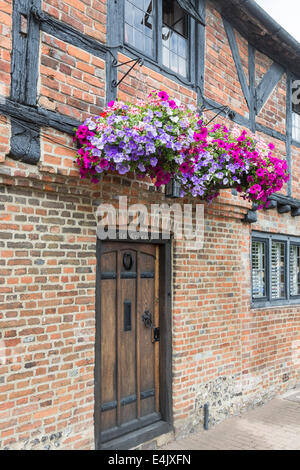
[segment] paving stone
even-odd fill
[[[300,450],[300,401],[295,399],[291,400],[290,397],[299,396],[300,391],[296,394],[289,394],[273,400],[267,404],[245,413],[240,416],[235,416],[228,419],[207,431],[202,431],[187,437],[170,443],[160,448],[164,450],[231,450]]]

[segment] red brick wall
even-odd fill
[[[153,90],[165,90],[174,98],[179,100],[186,105],[191,104],[196,105],[197,101],[196,92],[179,84],[173,80],[147,67],[143,66],[141,67],[137,66],[131,73],[124,78],[118,89],[118,98],[125,101],[135,101],[137,97],[140,99],[146,96]],[[119,68],[118,80],[120,80],[127,72],[132,64],[126,65]],[[130,60],[127,56],[119,53],[118,58],[120,63]]]
[[[116,195],[128,196],[128,203],[158,203],[165,200],[162,192],[155,190],[150,183],[137,181],[132,177],[106,176],[96,187],[79,178],[73,162],[76,151],[71,136],[48,127],[41,129],[41,159],[37,166],[17,162],[10,157],[10,118],[0,115],[0,448],[38,448],[91,449],[94,445],[94,377],[96,226],[95,210],[100,201],[117,204]],[[203,423],[203,404],[209,401],[212,423],[217,422],[234,412],[267,400],[299,382],[300,360],[300,329],[299,306],[251,309],[250,239],[252,230],[295,235],[300,234],[300,221],[289,214],[279,215],[276,210],[259,213],[258,221],[253,227],[242,221],[250,205],[228,191],[222,191],[220,197],[211,205],[205,207],[205,244],[203,250],[187,253],[180,241],[173,242],[173,391],[174,423],[177,432],[182,434]],[[38,95],[39,105],[81,121],[90,114],[98,113],[105,101],[105,63],[96,56],[41,32],[41,53]],[[205,57],[205,95],[222,105],[227,105],[244,117],[249,115],[220,15],[208,2]],[[95,39],[105,42],[106,22],[104,1],[91,0],[43,1],[43,9],[49,14]],[[147,66],[135,68],[124,80],[117,91],[120,99],[132,101],[154,89],[166,89],[174,97],[188,104],[196,104],[196,90],[185,86]],[[0,1],[0,82],[0,97],[10,96],[11,1]],[[271,94],[257,121],[280,132],[285,133],[285,75]],[[299,170],[300,150],[293,146],[293,197],[299,197]],[[273,61],[256,51],[256,75],[257,85]],[[248,78],[248,43],[236,32],[243,68]],[[285,143],[265,136],[267,142],[276,142],[276,155],[286,157]],[[118,69],[118,80],[129,69],[126,65]],[[230,121],[218,117],[215,121],[233,125]],[[118,59],[123,62],[129,58],[120,52]],[[206,112],[208,119],[214,118],[215,112]]]
[[[10,138],[9,140],[10,134],[10,129],[9,118],[3,115],[0,115],[0,163],[4,161],[5,159],[5,155],[9,152],[10,144]]]
[[[11,44],[12,13],[12,0],[1,0],[0,5],[0,96],[9,96],[10,92],[10,54],[12,45]]]
[[[210,6],[207,11],[206,42],[206,53],[205,82],[204,86],[205,96],[225,106],[228,106],[241,115],[246,116],[248,109],[242,91],[228,41],[220,14],[215,9]],[[244,65],[246,58],[242,56]]]
[[[24,447],[27,440],[29,447],[82,448],[93,446],[93,394],[94,344],[95,232],[91,201],[84,186],[73,188],[57,181],[53,184],[49,182],[34,181],[29,185],[29,179],[8,181],[0,187],[1,214],[0,235],[1,269],[0,282],[0,411],[1,447]]]
[[[102,42],[106,42],[106,0],[42,0],[42,9],[53,17],[62,21],[81,32]]]
[[[104,78],[105,72],[105,65],[104,61],[78,48],[43,33],[42,36],[42,44],[40,74],[40,79],[39,104],[54,111],[70,116],[79,121],[84,121],[85,118],[96,113],[104,106],[105,86]]]

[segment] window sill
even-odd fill
[[[296,147],[300,148],[300,140],[295,140],[297,139],[292,138],[292,146],[296,146]]]
[[[269,302],[271,301],[252,301],[251,304],[251,310],[262,309],[274,309],[292,307],[299,306],[300,304],[300,298],[296,298],[298,299],[282,300],[277,302],[275,301]]]
[[[170,79],[174,78],[178,82],[179,82],[185,86],[191,88],[195,88],[195,83],[191,81],[183,76],[177,74],[166,67],[162,64],[160,64],[153,58],[147,55],[130,45],[124,43],[120,50],[121,53],[125,55],[128,53],[130,58],[141,57],[144,61],[146,66],[152,66],[155,71],[165,74]]]

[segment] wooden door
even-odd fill
[[[153,423],[160,420],[159,391],[159,247],[154,245],[108,242],[102,244],[100,267],[100,274],[101,356],[100,414],[101,442],[103,443]]]

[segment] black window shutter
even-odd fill
[[[195,7],[193,5],[190,0],[176,0],[180,7],[189,15],[196,21],[200,23],[205,26],[205,23],[203,19],[197,11]]]

